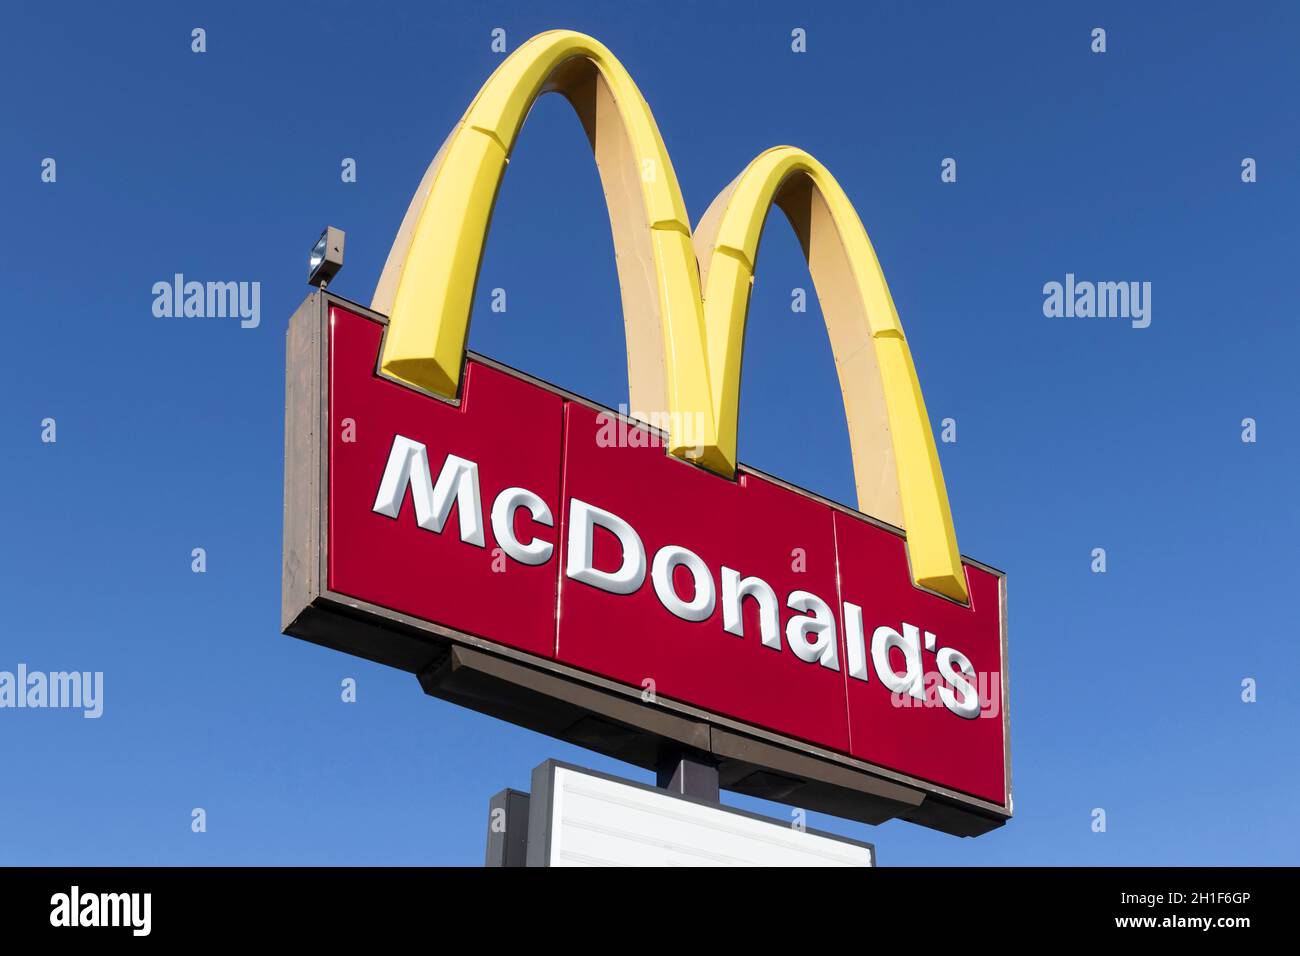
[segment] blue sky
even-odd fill
[[[758,151],[781,142],[806,147],[832,170],[858,207],[891,285],[934,419],[955,418],[959,440],[940,447],[962,551],[1008,571],[1015,820],[996,833],[965,841],[896,821],[874,829],[811,814],[810,825],[875,841],[883,864],[1295,864],[1299,857],[1295,673],[1297,431],[1295,253],[1300,244],[1298,8],[1292,4],[568,4],[10,4],[0,22],[0,255],[9,339],[1,382],[0,669],[104,671],[104,717],[63,710],[0,710],[0,864],[479,864],[488,798],[551,756],[644,780],[648,774],[424,696],[412,676],[279,636],[284,326],[307,289],[305,255],[325,223],[347,230],[347,260],[334,291],[366,303],[409,198],[439,144],[500,58],[489,47],[492,28],[505,28],[510,48],[546,28],[591,32],[623,59],[657,116],[693,218]],[[471,347],[610,405],[627,400],[621,314],[608,224],[590,153],[567,103],[551,96],[534,109],[501,191],[479,287],[508,290],[506,314],[477,301]],[[793,315],[789,290],[811,285],[791,230],[774,217],[759,256],[742,393],[741,457],[750,464],[849,503],[853,475],[833,364],[816,305]],[[192,279],[261,282],[261,322],[153,317],[151,287],[179,272]],[[1044,317],[1042,285],[1065,278],[1152,283],[1151,322]],[[788,818],[789,809],[729,795],[728,802]],[[1090,52],[1090,30],[1107,29],[1107,53]],[[957,183],[940,182],[942,158],[957,159]],[[358,680],[358,702],[339,701],[344,677]],[[208,572],[191,573],[192,548],[206,548]],[[342,158],[357,160],[357,183],[340,182]],[[207,810],[207,833],[190,832],[192,808]],[[793,28],[807,29],[807,53],[790,52]],[[207,30],[207,53],[191,53],[192,28]],[[1257,160],[1258,182],[1242,183],[1242,158]],[[1258,442],[1240,440],[1244,417],[1258,421]],[[45,417],[57,420],[57,444],[40,441]],[[1107,549],[1107,573],[1089,570],[1096,547]],[[57,182],[41,182],[43,158],[57,160]],[[1241,701],[1243,679],[1257,680],[1258,702]],[[1107,832],[1092,832],[1093,808],[1106,810]]]

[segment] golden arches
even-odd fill
[[[803,245],[826,319],[848,418],[860,509],[906,529],[914,583],[964,602],[967,592],[942,474],[912,358],[878,261],[853,206],[825,167],[803,151],[783,146],[761,153],[712,204],[693,235],[664,143],[647,105],[625,69],[602,44],[572,31],[552,31],[527,40],[488,80],[439,151],[413,197],[376,289],[372,307],[390,318],[380,367],[389,375],[437,394],[456,395],[476,280],[498,187],[521,126],[538,95],[560,91],[577,111],[593,148],[609,208],[624,310],[632,409],[669,414],[669,451],[729,477],[735,473],[738,399],[745,324],[757,250],[768,211],[774,203],[785,211]]]
[[[687,214],[668,154],[652,115],[633,80],[612,53],[594,39],[568,31],[551,31],[530,39],[511,55],[484,85],[431,164],[410,205],[379,282],[371,307],[391,318],[381,366],[389,375],[442,395],[456,394],[475,284],[497,191],[516,138],[533,103],[543,92],[558,91],[570,101],[588,133],[605,190],[614,238],[627,335],[632,409],[669,412],[670,421],[692,423],[693,434],[670,446],[672,453],[692,458],[695,446],[712,447],[712,411],[709,405],[701,300]]]
[[[711,392],[720,457],[735,471],[738,405],[744,335],[757,252],[768,211],[774,204],[784,211],[802,244],[820,301],[839,376],[854,464],[860,510],[907,529],[914,582],[963,602],[968,596],[938,455],[916,372],[897,312],[869,238],[850,200],[828,170],[807,152],[783,145],[761,153],[714,201],[694,231],[694,242],[704,291]]]

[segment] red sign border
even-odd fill
[[[874,824],[897,817],[957,835],[975,836],[1003,825],[1012,815],[1006,577],[1002,571],[962,555],[962,560],[998,577],[1005,803],[1001,805],[673,700],[642,703],[638,689],[328,589],[328,327],[330,308],[339,307],[387,327],[388,318],[328,291],[310,293],[291,318],[287,334],[284,533],[282,585],[282,633],[417,674],[427,693],[652,769],[657,758],[677,747],[703,751],[720,761],[722,787]],[[570,400],[644,428],[654,429],[576,394],[468,350],[465,356]],[[745,465],[746,470],[793,492],[907,539],[901,529]],[[624,731],[625,740],[557,732],[556,723],[583,713]],[[449,400],[402,382],[395,382],[439,402]]]

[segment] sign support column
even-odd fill
[[[688,796],[716,803],[720,801],[719,771],[716,764],[704,756],[691,751],[680,751],[661,761],[657,769],[657,786],[677,795]]]

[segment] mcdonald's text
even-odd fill
[[[708,622],[721,605],[722,630],[743,640],[746,636],[742,602],[753,599],[758,609],[760,645],[782,652],[778,596],[765,580],[724,565],[717,576],[694,551],[677,544],[662,545],[649,562],[642,536],[624,519],[575,497],[568,500],[565,577],[613,595],[629,595],[641,588],[649,575],[656,598],[667,612],[688,622]],[[839,619],[844,621],[848,677],[869,683],[871,664],[884,688],[920,701],[925,699],[921,633],[927,650],[935,653],[942,683],[937,686],[938,697],[949,711],[967,720],[979,717],[981,703],[973,681],[976,675],[970,660],[956,648],[938,647],[935,633],[903,621],[902,633],[887,624],[864,629],[863,609],[844,601]],[[477,463],[448,452],[434,481],[426,446],[399,434],[394,438],[372,511],[397,520],[409,495],[418,527],[440,535],[455,508],[462,543],[485,548],[485,520]],[[515,531],[518,518],[533,524],[533,535],[556,524],[547,502],[527,488],[503,488],[490,507],[490,527],[504,556],[527,567],[550,563],[556,545],[536,535],[523,542]],[[784,598],[784,608],[800,612],[789,617],[784,630],[785,645],[797,660],[837,671],[841,668],[836,616],[827,600],[807,591],[793,590]],[[608,570],[595,567],[595,540],[598,531],[610,534],[617,547],[616,567]],[[896,673],[889,655],[895,648],[903,654],[904,673]],[[689,598],[679,588],[680,569],[687,571]],[[871,630],[869,658],[865,631]]]

